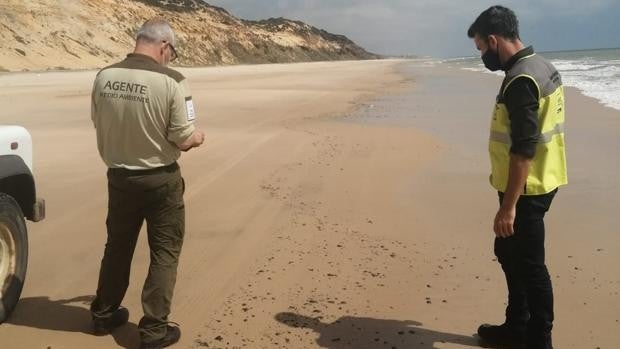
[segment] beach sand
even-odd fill
[[[191,84],[200,127],[208,133],[205,147],[184,154],[180,162],[186,183],[187,230],[170,320],[181,324],[183,336],[177,348],[477,348],[474,332],[481,322],[501,322],[506,294],[502,271],[493,256],[492,220],[497,208],[497,196],[488,184],[488,162],[486,150],[489,115],[501,78],[493,75],[462,71],[421,61],[374,61],[182,69]],[[12,317],[0,327],[1,348],[138,348],[137,323],[141,317],[140,292],[149,262],[144,230],[134,258],[131,283],[123,304],[130,309],[130,323],[106,338],[91,335],[88,307],[94,293],[105,240],[106,189],[105,168],[97,153],[95,134],[90,121],[90,88],[95,72],[0,74],[1,124],[23,124],[33,135],[35,172],[38,194],[47,200],[47,220],[29,226],[30,254],[28,275],[22,298]],[[567,135],[570,185],[561,189],[547,217],[547,257],[556,295],[555,348],[620,348],[619,272],[620,244],[614,219],[620,196],[614,150],[619,149],[620,114],[569,88],[567,92]]]

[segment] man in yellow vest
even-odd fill
[[[493,6],[481,13],[468,30],[468,36],[473,39],[485,65],[491,71],[504,70],[505,74],[492,115],[489,144],[492,172],[489,180],[499,194],[500,207],[494,219],[495,253],[505,274],[508,288],[508,303],[505,322],[500,325],[481,325],[478,330],[481,340],[486,344],[523,349],[552,349],[551,331],[554,318],[552,285],[545,262],[544,236],[545,230],[543,219],[559,187],[567,183],[564,135],[564,93],[560,75],[552,65],[534,52],[533,47],[525,47],[519,38],[518,21],[513,11],[501,6]]]

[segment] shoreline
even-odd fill
[[[573,85],[585,82],[570,76],[576,72],[572,70],[563,70],[562,61],[557,62],[553,62],[559,58],[555,58],[550,58],[551,63],[558,65],[556,67],[562,76],[565,88],[569,88],[576,89],[581,94],[586,97],[595,99],[601,106],[615,110],[620,112],[620,105],[617,100],[609,101],[609,96],[597,97],[588,93],[596,93],[601,92],[596,89],[588,91],[586,88]],[[446,65],[451,68],[488,75],[503,76],[503,73],[495,72],[491,72],[482,68],[474,68],[471,66],[460,66],[458,61],[446,60],[448,61],[440,61],[441,63]],[[570,52],[580,52],[580,50],[573,50],[573,51],[545,52],[539,53],[545,57],[545,54],[554,54]],[[609,80],[603,80],[604,84],[597,87],[600,88],[605,85],[613,90],[618,88],[618,86],[611,86]],[[570,64],[586,64],[577,60],[573,62],[570,58],[565,58],[566,62],[570,62]],[[470,57],[462,59],[465,61],[479,61],[479,59],[474,57]],[[603,51],[607,49],[597,49],[595,50],[582,50],[585,51]],[[617,49],[611,48],[607,50],[619,50]],[[604,64],[602,61],[597,64]],[[613,65],[608,68],[615,68]],[[590,63],[594,65],[598,63]]]
[[[187,71],[207,69],[212,69],[241,68],[246,67],[248,68],[266,66],[308,65],[314,64],[337,63],[376,62],[401,62],[402,64],[413,63],[420,61],[424,61],[435,62],[439,65],[446,64],[448,68],[475,73],[494,75],[490,73],[471,70],[467,68],[456,67],[442,61],[446,59],[428,58],[388,58],[374,59],[331,61],[294,62],[282,63],[235,64],[231,65],[195,66],[170,66],[170,68],[181,71]],[[0,84],[2,78],[6,76],[28,75],[29,74],[38,75],[60,73],[94,73],[102,68],[95,69],[75,69],[57,70],[53,69],[41,70],[13,71],[0,71]],[[566,89],[575,91],[584,97],[592,99],[605,108],[620,112],[620,109],[607,105],[595,97],[589,96],[582,90],[577,87],[565,85]],[[590,51],[590,49],[582,50],[569,50],[574,52],[585,51]],[[598,49],[601,50],[614,50],[618,48]],[[468,57],[462,59],[471,59]],[[549,51],[553,53],[557,51]]]

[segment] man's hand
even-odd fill
[[[186,152],[193,148],[198,147],[199,147],[203,144],[205,139],[205,133],[199,130],[195,130],[191,136],[184,142],[180,145],[178,146],[181,151]]]
[[[196,133],[196,145],[195,143],[194,147],[200,147],[204,142],[205,138],[205,134],[203,131],[197,130]]]
[[[523,192],[528,175],[531,163],[531,159],[524,157],[524,156],[511,153],[510,157],[508,181],[507,187],[503,197],[502,202],[494,220],[494,232],[498,238],[507,238],[514,235],[514,223],[516,215],[516,206],[520,197]]]
[[[512,207],[508,209],[500,208],[496,215],[494,222],[494,232],[498,238],[506,238],[510,237],[514,235],[514,224],[516,213],[516,207],[512,206]]]

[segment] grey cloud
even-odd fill
[[[374,52],[388,54],[409,54],[430,55],[438,57],[472,55],[476,53],[466,35],[467,28],[479,13],[497,2],[484,0],[459,1],[449,0],[257,0],[210,0],[212,4],[224,7],[238,17],[250,19],[260,19],[280,16],[303,21],[332,32],[346,35],[357,43]],[[618,22],[612,14],[620,14],[620,3],[616,0],[591,0],[587,2],[580,0],[509,0],[500,2],[516,11],[520,19],[523,38],[540,49],[547,50],[620,46],[620,40],[617,35],[620,30]]]

